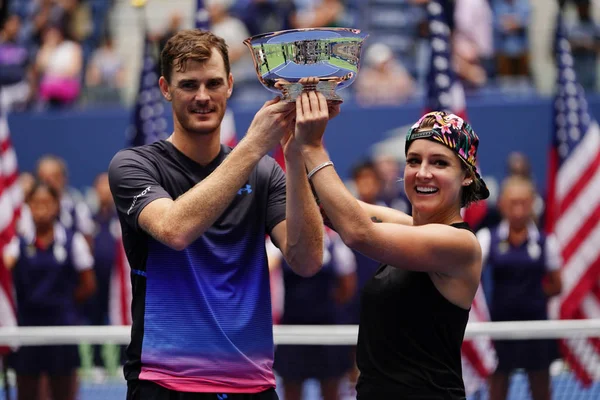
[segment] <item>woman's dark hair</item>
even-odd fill
[[[462,188],[461,197],[461,207],[466,207],[475,202],[481,200],[480,191],[481,183],[474,172],[472,167],[461,161],[462,168],[467,171],[467,176],[474,181],[469,185]]]

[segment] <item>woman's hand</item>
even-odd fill
[[[294,138],[300,144],[306,146],[317,147],[321,146],[323,137],[329,118],[329,108],[326,100],[322,93],[313,91],[304,92],[296,99],[296,120]]]

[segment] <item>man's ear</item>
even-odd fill
[[[159,79],[159,87],[163,96],[167,101],[171,101],[172,100],[171,95],[169,91],[169,84],[163,76],[162,75]]]
[[[230,71],[228,78],[228,85],[227,98],[229,99],[231,97],[233,89],[234,79],[232,74]]]

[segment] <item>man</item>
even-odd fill
[[[271,100],[258,111],[243,140],[233,150],[219,143],[221,123],[233,86],[225,41],[209,32],[198,30],[182,30],[170,39],[161,53],[160,89],[166,99],[172,103],[174,132],[167,140],[118,152],[109,166],[110,185],[122,225],[124,246],[132,269],[133,313],[132,339],[128,349],[124,375],[128,381],[128,399],[245,399],[277,399],[273,369],[273,342],[268,270],[264,235],[270,235],[296,273],[305,276],[314,275],[321,267],[323,247],[323,224],[307,179],[300,147],[293,138],[293,131],[324,130],[329,117],[328,110],[316,105],[311,113],[304,113],[295,126],[295,105]],[[275,161],[265,155],[281,141],[284,150],[288,181]]]

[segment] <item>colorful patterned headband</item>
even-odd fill
[[[414,140],[422,138],[426,138],[437,141],[445,145],[457,153],[460,158],[472,167],[476,167],[476,155],[479,142],[479,138],[468,123],[456,115],[438,111],[425,114],[424,116],[411,127],[406,137],[406,141],[405,152],[408,148],[408,144]],[[433,126],[430,130],[419,132],[423,120],[429,117],[435,117],[435,122]]]
[[[489,197],[489,192],[483,181],[477,172],[477,151],[479,143],[479,138],[470,125],[457,115],[440,111],[435,111],[426,114],[419,119],[409,130],[406,136],[405,150],[405,154],[407,154],[410,143],[415,140],[420,139],[429,139],[440,143],[446,146],[452,150],[467,164],[471,166],[477,178],[481,184],[480,194],[482,199]],[[423,120],[429,117],[435,117],[435,122],[432,128],[424,131],[420,131]]]

